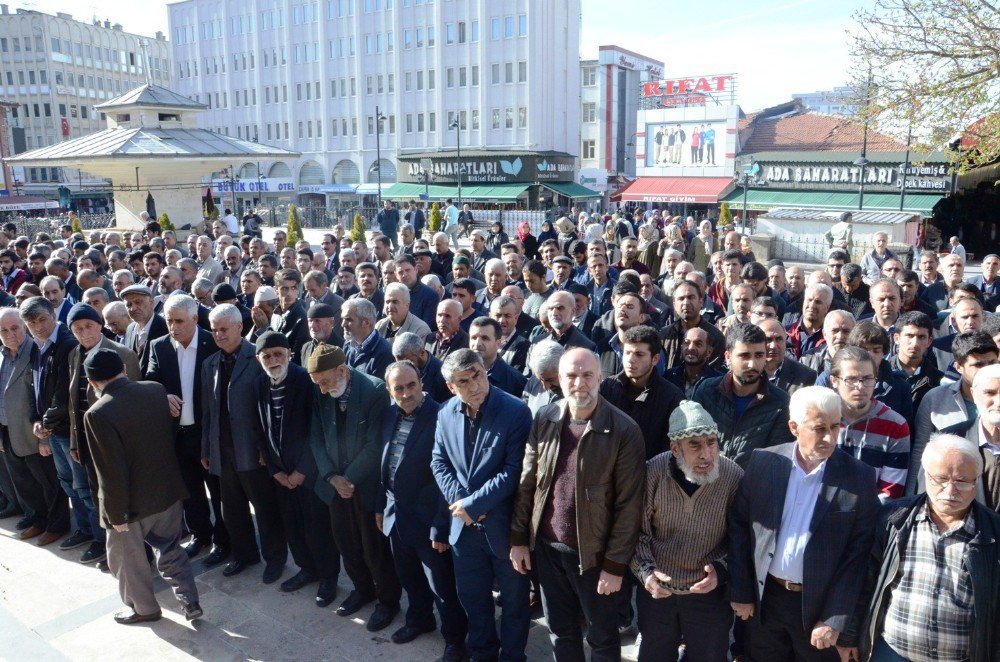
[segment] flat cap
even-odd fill
[[[343,350],[338,346],[319,343],[310,355],[306,366],[309,373],[323,372],[334,369],[346,363],[346,356]]]
[[[133,284],[123,289],[120,294],[120,297],[124,299],[124,297],[130,294],[142,294],[152,298],[151,290],[142,284]]]

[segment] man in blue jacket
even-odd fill
[[[394,643],[407,643],[422,634],[436,630],[433,612],[435,602],[441,618],[441,631],[446,643],[443,659],[447,662],[465,660],[468,622],[456,592],[453,564],[448,545],[450,512],[430,469],[439,404],[423,391],[418,367],[408,360],[391,364],[386,371],[387,386],[392,403],[382,416],[380,430],[383,448],[380,477],[384,489],[379,493],[380,511],[376,518],[384,535],[390,540],[396,572],[407,594],[409,604],[404,625],[390,637]]]
[[[528,577],[516,572],[509,561],[510,533],[514,497],[520,476],[523,455],[532,420],[527,405],[489,384],[485,367],[479,355],[469,349],[459,349],[444,359],[442,372],[450,391],[457,396],[448,401],[439,412],[431,467],[438,485],[448,504],[451,515],[449,542],[452,546],[458,595],[469,619],[468,653],[474,659],[526,660],[525,651],[530,621]],[[502,608],[499,638],[496,630],[492,589],[495,580],[499,584]]]

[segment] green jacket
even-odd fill
[[[310,444],[317,466],[316,494],[328,504],[339,496],[330,482],[331,477],[341,475],[355,485],[355,494],[367,510],[376,511],[382,449],[379,437],[379,422],[383,412],[389,404],[389,397],[383,381],[352,370],[343,444],[338,443],[336,412],[337,402],[332,396],[317,393],[314,404],[310,434]]]

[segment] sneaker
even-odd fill
[[[59,544],[59,549],[63,551],[71,550],[93,542],[95,541],[92,536],[81,531],[80,529],[72,533],[69,537]]]
[[[103,542],[98,542],[94,541],[84,553],[78,561],[83,564],[98,563],[107,559],[106,546]]]

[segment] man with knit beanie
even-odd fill
[[[647,461],[645,497],[641,531],[631,564],[632,571],[643,587],[637,593],[638,621],[641,638],[639,660],[676,661],[681,640],[686,644],[686,657],[695,660],[725,660],[733,617],[726,591],[727,514],[743,473],[739,465],[719,453],[719,431],[715,422],[701,405],[685,399],[670,415],[668,435],[671,449]]]

